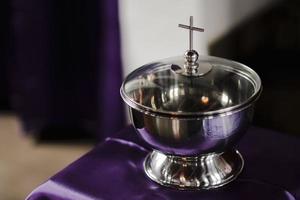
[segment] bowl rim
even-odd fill
[[[151,63],[144,65],[136,69],[126,76],[120,88],[120,94],[122,98],[128,106],[141,112],[150,115],[154,116],[169,117],[186,117],[191,118],[207,116],[213,116],[220,115],[225,113],[243,110],[248,107],[256,101],[259,97],[262,91],[262,87],[261,80],[258,74],[254,70],[247,66],[241,63],[231,60],[223,58],[211,56],[203,56],[203,58],[210,59],[223,63],[228,64],[227,66],[223,64],[218,65],[223,65],[229,69],[234,73],[239,74],[253,83],[255,91],[250,97],[241,103],[235,105],[220,109],[208,111],[188,112],[181,112],[169,111],[155,110],[152,108],[138,103],[134,101],[126,94],[125,89],[125,84],[128,80],[131,75],[138,72],[138,71],[143,70],[148,67]],[[162,60],[163,61],[169,59],[176,58],[178,57],[173,57]],[[244,69],[242,70],[237,69],[238,67]],[[154,61],[153,64],[159,63]],[[214,63],[211,64],[214,65]]]

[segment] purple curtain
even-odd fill
[[[0,111],[7,110],[10,108],[9,103],[9,89],[8,85],[7,66],[9,46],[8,37],[9,39],[9,17],[8,0],[3,0],[1,1],[0,2],[0,23],[1,27],[0,36]]]
[[[23,123],[25,131],[39,138],[49,139],[64,138],[68,139],[95,136],[100,140],[107,136],[107,134],[122,129],[124,121],[123,108],[119,92],[122,77],[120,55],[120,43],[118,19],[118,9],[117,0],[17,0],[11,0],[9,4],[11,25],[12,57],[9,67],[12,105]]]

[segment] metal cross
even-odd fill
[[[193,31],[205,32],[204,31],[204,29],[202,28],[194,27],[193,24],[193,16],[190,16],[190,23],[189,27],[188,25],[181,24],[177,25],[181,28],[189,29],[189,50],[193,50]]]

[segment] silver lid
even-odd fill
[[[192,30],[203,30],[193,26],[193,21],[190,17],[190,26],[182,25],[178,26],[190,29],[190,47],[184,56],[175,57],[147,64],[137,69],[127,76],[124,81],[121,88],[121,95],[124,100],[130,107],[149,114],[160,115],[192,116],[209,115],[218,114],[246,107],[258,98],[261,88],[261,81],[257,73],[245,65],[230,60],[209,56],[199,56],[197,52],[192,49]]]

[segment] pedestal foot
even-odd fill
[[[242,170],[244,163],[242,156],[237,150],[233,150],[225,152],[205,154],[193,157],[187,157],[166,155],[158,151],[154,151],[149,154],[145,160],[144,167],[146,174],[154,181],[162,185],[167,186],[174,187],[178,189],[211,189],[220,187],[234,180],[239,175]]]

